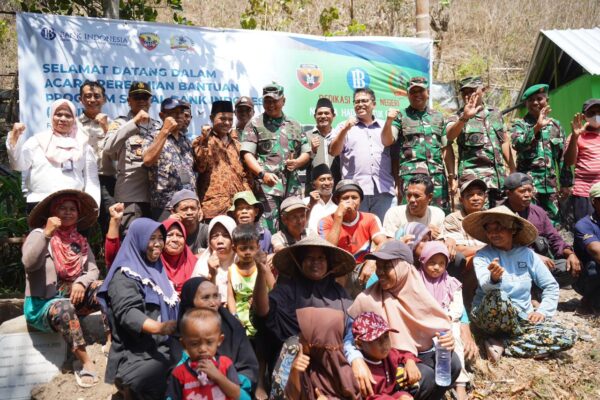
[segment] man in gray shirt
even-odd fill
[[[109,127],[108,138],[103,151],[117,160],[117,179],[115,189],[115,201],[124,203],[125,208],[121,225],[125,231],[130,223],[138,217],[151,217],[149,190],[148,170],[143,165],[142,142],[145,135],[157,131],[162,126],[161,122],[150,117],[148,111],[150,107],[152,93],[148,83],[133,81],[129,90],[128,103],[131,109],[127,115],[118,117]]]

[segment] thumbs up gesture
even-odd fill
[[[292,370],[293,369],[299,372],[305,372],[309,365],[310,361],[310,357],[304,354],[303,350],[302,345],[300,345],[300,349],[296,357],[293,362],[292,366]]]

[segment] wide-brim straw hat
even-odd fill
[[[92,226],[97,221],[98,215],[98,207],[95,200],[88,194],[82,191],[70,189],[66,189],[55,192],[44,199],[35,206],[28,216],[28,223],[30,227],[34,229],[43,227],[50,216],[50,210],[52,202],[62,196],[67,195],[76,197],[79,201],[80,206],[77,226],[79,230],[84,230]]]
[[[518,221],[522,227],[513,235],[513,244],[523,246],[527,246],[533,242],[538,236],[538,232],[534,225],[525,219],[516,214],[506,206],[500,206],[487,210],[477,212],[467,215],[463,221],[463,229],[472,237],[482,242],[490,244],[485,231],[485,224],[495,221],[505,220]]]
[[[273,259],[273,264],[282,275],[293,276],[296,270],[300,271],[301,267],[300,263],[303,258],[302,254],[306,252],[308,247],[319,247],[323,249],[327,257],[329,274],[335,277],[343,276],[354,270],[356,263],[352,254],[342,249],[335,246],[327,241],[316,235],[312,235],[276,253]]]

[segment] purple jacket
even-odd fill
[[[573,247],[565,242],[553,225],[546,212],[540,207],[531,203],[528,209],[517,213],[522,217],[527,220],[535,226],[539,233],[539,236],[545,237],[548,240],[552,253],[556,259],[565,258],[563,253],[565,249],[573,249]],[[508,206],[508,201],[504,204]]]

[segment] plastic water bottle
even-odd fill
[[[451,351],[442,346],[439,342],[437,337],[434,338],[435,350],[435,359],[436,363],[435,368],[435,381],[436,385],[444,387],[450,386],[451,382]],[[440,336],[446,335],[446,332],[441,332]]]

